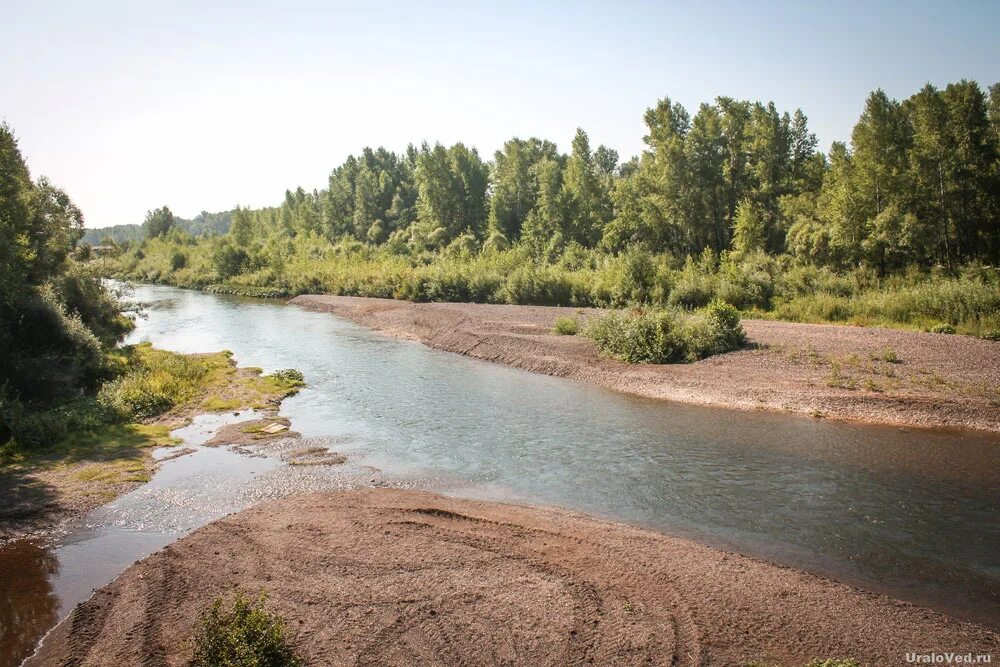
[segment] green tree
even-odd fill
[[[120,317],[120,307],[96,276],[80,268],[73,258],[74,249],[82,234],[83,216],[66,194],[43,178],[33,183],[12,131],[6,124],[0,126],[0,303],[0,444],[8,441],[16,420],[36,407],[50,405],[53,401],[77,396],[94,385],[107,372],[101,344],[113,344],[127,329],[127,322]]]
[[[853,162],[855,181],[865,217],[871,219],[880,214],[886,207],[900,199],[906,186],[907,153],[911,144],[910,129],[901,111],[899,103],[889,97],[880,89],[870,94],[862,114],[852,133]]]
[[[162,207],[147,212],[145,220],[142,227],[145,238],[156,238],[164,236],[175,226],[175,216],[166,205]]]
[[[757,206],[749,200],[744,200],[738,205],[734,223],[732,247],[737,253],[746,254],[764,250],[766,241],[766,225],[764,216]]]
[[[522,237],[524,243],[537,257],[550,249],[561,251],[564,244],[562,229],[567,215],[563,192],[563,169],[560,161],[550,158],[543,158],[533,167],[534,177],[538,185],[538,195],[536,204],[529,213],[524,223]]]
[[[503,149],[496,152],[490,173],[492,189],[489,207],[489,228],[500,233],[509,241],[515,241],[520,238],[523,225],[529,213],[536,205],[539,187],[535,167],[544,158],[559,159],[555,144],[535,138],[524,140],[514,138],[504,143]]]
[[[459,143],[448,149],[438,143],[432,148],[425,146],[417,158],[416,179],[419,194],[417,204],[419,232],[425,243],[434,248],[443,248],[467,228],[477,237],[481,237],[485,229],[488,179],[488,169],[476,152]]]
[[[243,247],[249,246],[255,237],[255,227],[253,218],[249,210],[237,206],[233,214],[231,225],[228,233],[237,245]]]
[[[598,173],[597,165],[591,150],[588,136],[582,129],[578,129],[572,143],[572,152],[567,161],[563,181],[563,196],[567,209],[567,213],[563,233],[567,240],[575,241],[586,247],[593,247],[601,237],[604,227],[610,219],[611,208],[607,193],[602,186]]]

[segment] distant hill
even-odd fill
[[[225,234],[228,230],[231,223],[233,211],[210,213],[204,211],[192,219],[175,218],[175,225],[193,236],[207,236]],[[143,239],[143,233],[141,224],[125,224],[99,228],[87,228],[81,242],[92,245],[100,245],[105,238],[109,237],[119,244],[125,241],[138,241]]]

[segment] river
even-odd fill
[[[213,518],[291,490],[339,488],[370,482],[415,486],[463,496],[561,506],[662,531],[807,570],[1000,628],[1000,439],[969,433],[856,425],[780,414],[749,413],[660,402],[483,362],[378,334],[328,314],[309,312],[277,302],[214,295],[159,286],[139,286],[134,296],[149,306],[130,339],[185,353],[231,349],[241,365],[302,370],[309,386],[281,406],[295,430],[348,456],[349,464],[338,472],[294,471],[273,458],[251,458],[223,449],[197,448],[196,454],[166,463],[148,485],[91,514],[55,543],[19,543],[0,551],[0,584],[6,633],[20,637],[19,650],[129,563]],[[180,435],[193,446],[227,417],[203,418]]]

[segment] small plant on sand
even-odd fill
[[[573,317],[564,316],[556,319],[553,328],[553,333],[560,335],[568,335],[572,336],[578,334],[579,324],[577,318]]]
[[[809,662],[805,667],[861,667],[859,663],[854,659],[846,658],[838,658],[834,659],[816,659]]]
[[[873,379],[869,378],[864,380],[863,385],[865,390],[876,393],[880,393],[884,391],[883,386]]]
[[[874,361],[883,361],[887,363],[900,363],[901,360],[895,350],[891,348],[884,348],[884,349],[871,355],[871,359]]]
[[[983,332],[980,336],[982,339],[996,342],[1000,342],[1000,329],[993,329]]]
[[[946,334],[955,334],[956,330],[954,326],[946,323],[941,323],[933,326],[931,329],[931,333]]]
[[[855,380],[847,375],[843,372],[842,361],[835,359],[831,361],[830,371],[826,382],[827,386],[833,388],[856,389],[856,384]]]
[[[224,609],[222,598],[217,598],[202,617],[199,632],[195,640],[195,651],[189,667],[301,667],[302,663],[292,652],[286,643],[284,622],[280,618],[264,609],[265,594],[261,593],[256,599],[251,600],[242,593],[238,591],[230,609]]]

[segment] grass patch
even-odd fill
[[[87,462],[119,462],[123,460],[143,461],[143,449],[175,445],[178,441],[170,438],[168,426],[129,423],[131,424],[112,424],[93,431],[74,433],[51,446],[41,449],[8,449],[2,459],[0,469],[44,469],[59,465],[70,465]]]
[[[649,363],[658,364],[690,362],[739,349],[745,345],[746,337],[736,308],[724,302],[717,301],[691,313],[678,309],[637,310],[612,313],[591,321],[586,328],[586,335],[593,339],[602,354],[630,363]]]
[[[168,433],[195,412],[229,410],[245,405],[264,404],[269,407],[304,384],[301,373],[289,369],[261,378],[259,370],[238,372],[230,352],[184,355],[156,349],[147,343],[110,351],[107,356],[114,375],[95,394],[43,409],[31,410],[20,402],[0,403],[0,417],[12,435],[0,447],[0,474],[12,480],[36,479],[51,488],[54,497],[63,499],[100,498],[102,502],[117,496],[123,484],[148,482],[153,466],[149,452],[154,447],[175,444]],[[40,505],[38,513],[48,511]]]
[[[287,644],[285,624],[281,618],[265,609],[264,604],[266,599],[263,593],[252,600],[238,591],[230,607],[225,607],[222,598],[217,598],[203,615],[195,642],[194,654],[189,667],[300,667],[302,663]]]
[[[215,396],[211,396],[202,401],[202,406],[207,410],[213,412],[218,412],[232,410],[242,407],[242,401],[237,398],[230,398],[226,399]]]
[[[75,472],[74,478],[82,482],[92,482],[113,485],[130,482],[144,483],[151,478],[144,459],[127,458],[109,462],[104,462],[86,465]]]
[[[304,377],[301,372],[295,369],[283,369],[267,375],[261,376],[257,379],[257,385],[263,393],[279,394],[286,396],[294,395],[299,389],[305,385]]]
[[[221,385],[234,371],[231,353],[227,351],[204,355],[184,355],[153,348],[148,342],[124,350],[121,357],[124,370],[117,378],[104,384],[97,395],[97,402],[109,411],[117,412],[123,421],[143,421],[159,416],[180,404],[192,401],[215,386]]]

